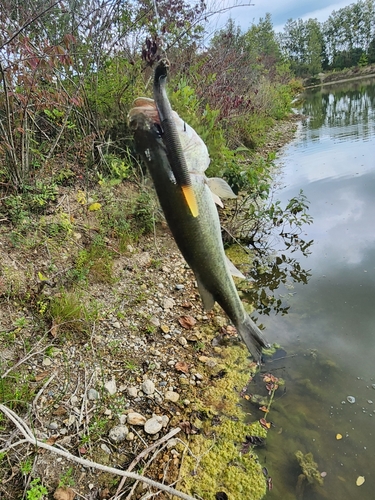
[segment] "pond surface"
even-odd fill
[[[312,271],[308,284],[298,283],[277,290],[290,307],[288,315],[260,316],[258,320],[265,325],[269,341],[280,343],[287,353],[286,357],[267,365],[265,369],[286,380],[285,390],[278,390],[269,417],[275,425],[269,432],[266,448],[259,451],[260,459],[267,467],[274,486],[265,498],[281,500],[297,499],[312,500],[352,500],[358,496],[363,500],[374,500],[375,488],[375,81],[358,80],[307,92],[298,111],[309,117],[301,123],[295,142],[286,147],[280,161],[282,168],[280,183],[282,187],[276,197],[284,203],[302,189],[310,203],[310,212],[314,220],[312,225],[304,227],[303,238],[307,241],[314,240],[308,257],[300,257],[301,266]],[[323,486],[308,486],[295,490],[301,471],[294,454],[299,450],[305,453],[312,452],[320,472],[326,473]],[[365,482],[361,487],[356,485],[357,476],[365,476]],[[347,396],[355,397],[355,403],[348,403]],[[257,411],[253,407],[249,410],[256,415]],[[340,433],[343,439],[335,439]]]

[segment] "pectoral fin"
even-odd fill
[[[215,301],[214,297],[213,296],[204,286],[201,281],[197,278],[196,277],[199,293],[205,310],[208,311],[212,309],[214,305]]]
[[[207,183],[209,187],[212,192],[213,193],[219,197],[224,199],[235,198],[237,197],[230,187],[226,181],[220,178],[214,177],[210,178],[207,178]]]

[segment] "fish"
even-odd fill
[[[147,98],[137,98],[129,114],[129,126],[133,133],[135,148],[142,158],[150,174],[162,209],[169,227],[179,249],[195,276],[200,296],[206,311],[211,310],[216,302],[220,305],[232,322],[254,358],[259,359],[263,348],[268,346],[261,332],[245,310],[237,291],[232,274],[245,278],[230,262],[225,253],[221,235],[221,225],[216,205],[221,203],[221,198],[236,197],[223,178],[206,178],[205,171],[208,167],[210,160],[206,145],[195,131],[173,111],[172,115],[180,141],[190,178],[191,185],[197,204],[198,214],[194,216],[175,177],[163,136],[166,132],[160,129],[160,117],[155,101]]]

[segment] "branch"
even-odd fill
[[[2,46],[0,46],[0,50],[10,43],[25,29],[30,25],[37,20],[54,7],[59,3],[60,3],[60,0],[58,0],[45,9],[40,13],[36,15],[17,30],[9,39],[4,42]]]
[[[196,499],[175,489],[138,474],[110,467],[75,456],[66,451],[47,444],[38,440],[24,421],[14,412],[5,405],[0,404],[0,411],[2,411],[6,417],[12,421],[17,428],[23,435],[25,439],[17,442],[17,444],[28,442],[37,447],[45,449],[53,453],[57,454],[82,465],[86,467],[94,468],[108,473],[126,477],[138,481],[144,482],[150,486],[166,492],[184,500],[196,500]],[[1,451],[6,451],[7,448]]]

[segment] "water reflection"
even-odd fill
[[[287,148],[282,159],[284,165],[282,182],[285,188],[279,193],[281,202],[291,198],[302,188],[309,201],[314,224],[308,227],[301,236],[305,241],[315,240],[310,255],[298,257],[302,268],[312,269],[312,275],[307,286],[295,282],[293,290],[281,285],[275,293],[283,296],[283,306],[290,307],[286,316],[272,314],[261,318],[270,336],[287,350],[287,358],[268,364],[265,369],[286,379],[286,392],[275,403],[270,415],[276,427],[271,429],[265,449],[259,452],[273,478],[274,488],[266,498],[315,500],[328,499],[350,499],[360,495],[362,500],[372,500],[375,483],[373,472],[373,459],[375,455],[375,372],[373,360],[375,349],[375,227],[373,221],[375,210],[375,85],[356,84],[309,92],[300,112],[311,116],[301,126],[298,139]],[[299,450],[304,454],[312,452],[320,472],[327,472],[323,487],[311,485],[298,493],[296,489],[300,469],[295,454]],[[356,486],[357,476],[365,476],[366,481],[361,487]],[[346,396],[355,396],[355,403],[349,404]],[[249,410],[260,418],[257,407]],[[336,433],[344,437],[336,440]]]

